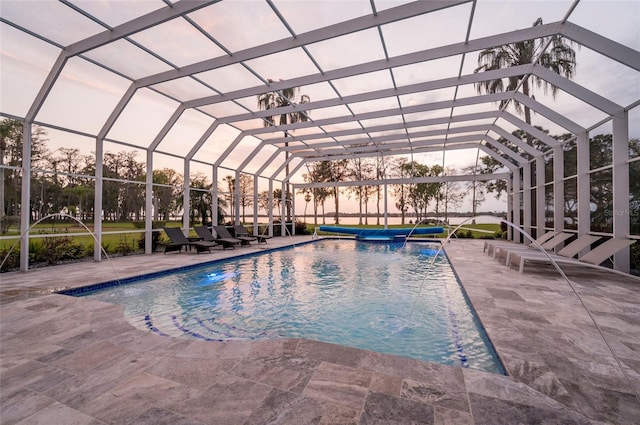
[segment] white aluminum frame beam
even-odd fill
[[[608,58],[625,65],[637,71],[640,71],[640,56],[637,51],[591,31],[573,23],[569,22],[565,22],[560,28],[559,34],[593,50]]]
[[[198,1],[186,0],[182,0],[156,10],[112,28],[99,33],[65,47],[64,53],[67,58],[81,54],[93,49],[134,34],[144,30],[211,5],[221,0],[202,0]]]
[[[268,144],[274,144],[295,141],[307,141],[320,138],[348,136],[373,132],[379,132],[428,126],[431,125],[445,124],[451,122],[459,122],[499,118],[502,114],[500,111],[495,110],[485,112],[461,115],[451,117],[451,119],[447,117],[435,118],[413,121],[402,123],[387,124],[367,127],[366,129],[359,128],[318,133],[301,135],[293,135],[293,137],[279,137],[266,139],[262,139],[261,143]]]
[[[385,156],[407,155],[430,152],[442,152],[443,148],[443,145],[424,145],[420,147],[399,148],[388,152]],[[316,158],[306,158],[306,162],[316,162],[326,160],[353,159],[375,156],[370,153],[345,153],[345,154]],[[458,149],[477,149],[482,145],[477,141],[469,141],[448,145],[447,149],[453,150]]]
[[[395,178],[383,180],[346,181],[336,182],[301,183],[294,186],[297,188],[313,188],[336,187],[373,186],[389,184],[407,184],[430,183],[455,182],[482,181],[500,180],[509,178],[510,173],[497,173],[493,174],[459,175],[421,177],[397,179]]]
[[[182,67],[176,70],[166,71],[136,80],[137,87],[144,87],[234,64],[272,54],[341,36],[419,15],[466,3],[471,0],[453,1],[435,1],[417,1],[381,11],[374,15],[368,15],[314,30],[288,38],[267,43],[236,52],[231,55],[226,55]],[[553,31],[545,35],[553,35]]]
[[[613,117],[612,175],[613,209],[613,238],[628,238],[630,231],[630,224],[629,201],[630,197],[629,160],[629,132],[628,111],[623,111]],[[626,273],[630,272],[630,246],[614,254],[614,265],[616,269]]]

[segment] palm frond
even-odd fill
[[[278,92],[270,92],[262,94],[258,98],[258,107],[262,110],[266,110],[280,108],[290,106],[296,104],[296,95],[300,92],[300,87],[292,87],[283,89]],[[307,111],[292,111],[294,112],[285,113],[278,115],[278,125],[294,124],[300,121],[308,121]],[[275,120],[276,116],[264,117],[264,127],[276,126]],[[299,104],[309,103],[311,98],[307,95],[301,95]],[[274,82],[270,78],[269,83]]]
[[[572,42],[565,40],[561,35],[555,35],[550,38],[543,38],[527,40],[483,50],[478,54],[478,66],[473,73],[496,70],[537,62],[542,66],[566,78],[572,78],[575,72],[575,52],[572,48]],[[522,90],[525,95],[531,96],[529,83],[525,78],[533,78],[532,87],[541,88],[546,92],[550,89],[554,98],[559,89],[546,81],[535,76],[519,75],[510,77],[506,86],[503,79],[487,80],[475,83],[475,87],[478,93],[495,93],[505,91],[513,91],[522,83]],[[516,112],[521,113],[523,108],[521,104],[512,99]],[[537,18],[533,26],[543,25],[542,18]],[[504,107],[510,101],[502,101],[499,106]],[[543,51],[549,40],[550,44],[547,51]],[[528,108],[524,108],[528,119]]]

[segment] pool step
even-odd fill
[[[196,339],[208,341],[254,340],[269,336],[267,332],[262,331],[258,332],[251,332],[213,318],[207,319],[203,319],[196,317],[189,323],[183,323],[178,316],[174,315],[155,317],[148,314],[144,316],[144,323],[147,329],[159,335],[175,337],[187,336]]]

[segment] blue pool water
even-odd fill
[[[446,257],[441,254],[434,259],[438,246],[421,243],[395,244],[326,240],[287,249],[278,250],[239,259],[217,262],[198,268],[81,294],[91,298],[124,305],[126,319],[136,327],[163,335],[210,340],[247,340],[280,338],[306,338],[419,359],[498,373],[504,373],[489,341],[473,312]]]

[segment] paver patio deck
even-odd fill
[[[121,257],[110,261],[66,265],[0,275],[0,424],[21,424],[371,424],[638,424],[640,409],[640,282],[594,269],[564,268],[581,298],[548,266],[531,267],[522,275],[482,254],[482,241],[462,240],[447,244],[447,253],[510,376],[486,373],[302,339],[222,343],[163,337],[134,328],[126,322],[121,306],[51,293],[55,290],[114,279],[266,249],[308,239],[308,237],[274,238],[268,244],[209,254],[179,253]]]

